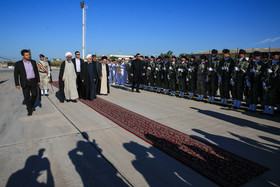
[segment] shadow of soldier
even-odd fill
[[[149,186],[190,186],[194,185],[192,182],[191,176],[188,174],[187,178],[179,169],[174,166],[174,162],[168,162],[170,157],[169,156],[167,160],[158,158],[159,150],[154,147],[147,148],[133,141],[128,142],[130,143],[124,143],[123,146],[126,150],[135,155],[135,159],[131,161],[133,166],[138,172],[142,174]]]
[[[38,155],[33,155],[29,157],[26,161],[25,166],[23,169],[17,171],[10,176],[8,181],[6,185],[6,187],[10,187],[31,186],[43,186],[54,187],[54,181],[50,166],[50,162],[49,162],[48,158],[42,156],[45,150],[46,149],[41,149],[38,151]],[[38,179],[42,177],[43,179],[43,175],[46,171],[46,175],[45,182],[39,182]]]
[[[76,171],[80,176],[83,183],[83,186],[87,187],[94,186],[128,186],[118,175],[117,171],[103,158],[101,154],[102,150],[100,148],[99,149],[94,139],[92,143],[82,140],[77,142],[77,147],[72,150],[68,152],[69,157],[75,167]],[[83,134],[84,137],[88,135]],[[96,149],[92,148],[95,147]]]

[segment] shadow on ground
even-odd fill
[[[43,156],[45,149],[41,149],[38,151],[38,155],[33,155],[29,157],[26,161],[24,168],[17,171],[10,176],[6,186],[7,187],[29,186],[43,186],[54,187],[54,181],[50,166],[50,162],[49,162],[48,158],[44,157]],[[46,173],[46,177],[45,182],[39,182],[38,180],[40,176],[44,174],[45,173]]]

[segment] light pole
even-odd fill
[[[82,45],[83,45],[82,50],[83,50],[82,59],[85,59],[85,34],[86,28],[85,30],[86,18],[86,9],[88,9],[88,6],[84,4],[84,1],[80,2],[80,5],[83,11],[83,21],[82,19],[83,23],[82,30],[83,30]]]

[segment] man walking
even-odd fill
[[[21,89],[19,88],[22,87],[24,98],[28,113],[27,115],[30,116],[32,115],[33,111],[35,111],[35,107],[34,106],[38,92],[37,94],[37,85],[40,85],[40,80],[37,66],[35,61],[30,59],[30,53],[28,50],[24,49],[21,52],[21,54],[23,59],[15,63],[14,75],[15,85],[17,89]],[[30,98],[30,92],[32,97]]]

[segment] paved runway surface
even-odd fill
[[[13,70],[0,70],[0,186],[4,186],[29,181],[32,186],[41,183],[47,183],[51,186],[168,186],[217,186],[215,184],[191,169],[132,134],[117,125],[80,102],[76,103],[60,103],[57,98],[57,89],[50,89],[50,97],[42,97],[42,105],[38,105],[32,117],[28,117],[23,102],[22,90],[17,90],[14,85]],[[280,186],[280,178],[279,174],[280,164],[280,117],[270,117],[243,111],[237,111],[222,107],[143,91],[139,94],[130,92],[127,87],[111,86],[111,94],[102,98],[180,131],[214,144],[224,149],[271,169],[243,186]],[[57,80],[58,70],[53,71],[54,80]],[[87,141],[84,137],[88,137]]]

